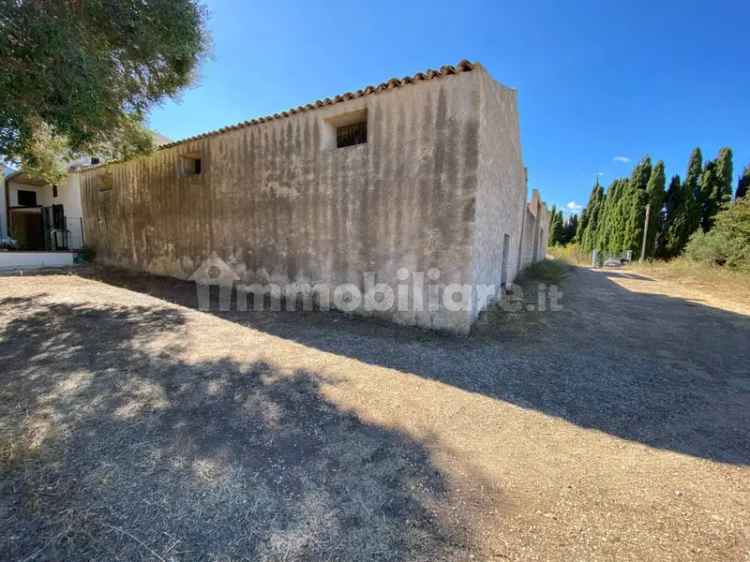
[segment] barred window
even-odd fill
[[[367,141],[367,120],[343,126],[341,126],[336,128],[336,134],[337,148],[341,148],[366,143]]]

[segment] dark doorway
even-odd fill
[[[505,233],[503,242],[502,259],[501,282],[502,286],[505,287],[507,286],[508,276],[508,259],[510,248],[510,235],[506,234]]]
[[[11,209],[9,227],[11,237],[17,241],[19,249],[24,250],[45,250],[45,241],[42,214],[39,209],[22,210],[20,209]]]

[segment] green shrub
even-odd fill
[[[569,265],[557,259],[552,260],[546,259],[529,265],[520,272],[515,283],[522,285],[534,283],[559,284],[566,275]]]
[[[750,199],[742,198],[716,215],[716,221],[712,229],[707,234],[700,230],[693,234],[685,250],[685,255],[692,260],[707,263],[734,268],[750,270]]]

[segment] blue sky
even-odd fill
[[[706,156],[713,157],[723,145],[735,150],[735,176],[750,160],[750,1],[616,1],[442,2],[260,2],[221,0],[208,2],[213,48],[212,58],[203,65],[199,83],[176,102],[169,101],[151,113],[151,126],[174,140],[372,84],[465,59],[482,62],[495,79],[518,90],[524,160],[529,170],[530,187],[538,187],[549,204],[585,203],[597,173],[607,186],[616,176],[628,174],[634,162],[645,154],[666,161],[668,175],[684,173],[691,148],[699,145]]]

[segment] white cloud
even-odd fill
[[[596,175],[601,177],[602,176],[606,175],[605,174],[605,173],[600,171],[599,173],[598,171]]]
[[[628,163],[632,160],[628,157],[624,156],[618,156],[620,155],[613,157],[613,161],[618,162],[624,163]]]
[[[574,201],[571,201],[567,203],[566,208],[570,211],[574,213],[576,213],[582,210],[583,206],[579,204]]]

